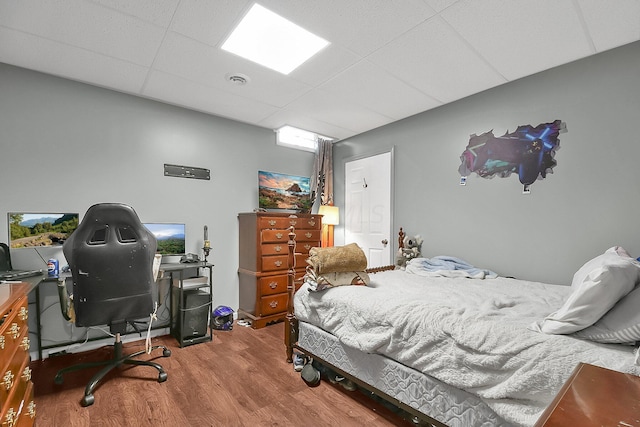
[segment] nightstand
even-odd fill
[[[580,363],[554,399],[536,423],[534,427],[565,427],[578,426],[583,427],[598,426],[640,426],[640,377],[611,370],[587,364]]]

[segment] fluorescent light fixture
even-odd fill
[[[316,150],[318,139],[333,140],[332,138],[301,129],[286,125],[278,129],[277,130],[277,145],[286,146],[293,148],[301,149],[307,151],[315,152]]]
[[[253,6],[224,43],[222,49],[235,54],[284,74],[288,74],[330,43],[256,3]]]

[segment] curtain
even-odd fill
[[[314,202],[319,194],[320,196],[320,201],[322,205],[333,205],[333,145],[332,141],[319,138],[317,140],[317,146],[311,179],[311,197]]]

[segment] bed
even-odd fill
[[[436,426],[532,426],[580,362],[639,375],[634,343],[640,333],[639,319],[621,316],[619,308],[636,313],[640,298],[640,263],[609,251],[602,256],[609,261],[623,259],[625,268],[606,268],[607,277],[594,277],[594,264],[598,269],[602,260],[592,260],[576,273],[572,286],[553,285],[501,277],[474,280],[460,271],[442,275],[429,270],[399,270],[391,266],[368,271],[370,280],[367,286],[340,286],[318,292],[310,291],[308,283],[296,284],[294,270],[295,230],[289,229],[289,302],[285,331],[287,361],[291,362],[294,350],[305,353],[366,389],[408,412],[417,420]],[[573,327],[577,332],[567,333]]]

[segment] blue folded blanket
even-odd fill
[[[490,270],[477,268],[463,260],[455,257],[447,256],[438,256],[431,258],[415,258],[407,262],[406,270],[408,273],[426,276],[463,277],[475,278],[482,279],[498,277],[497,273]]]

